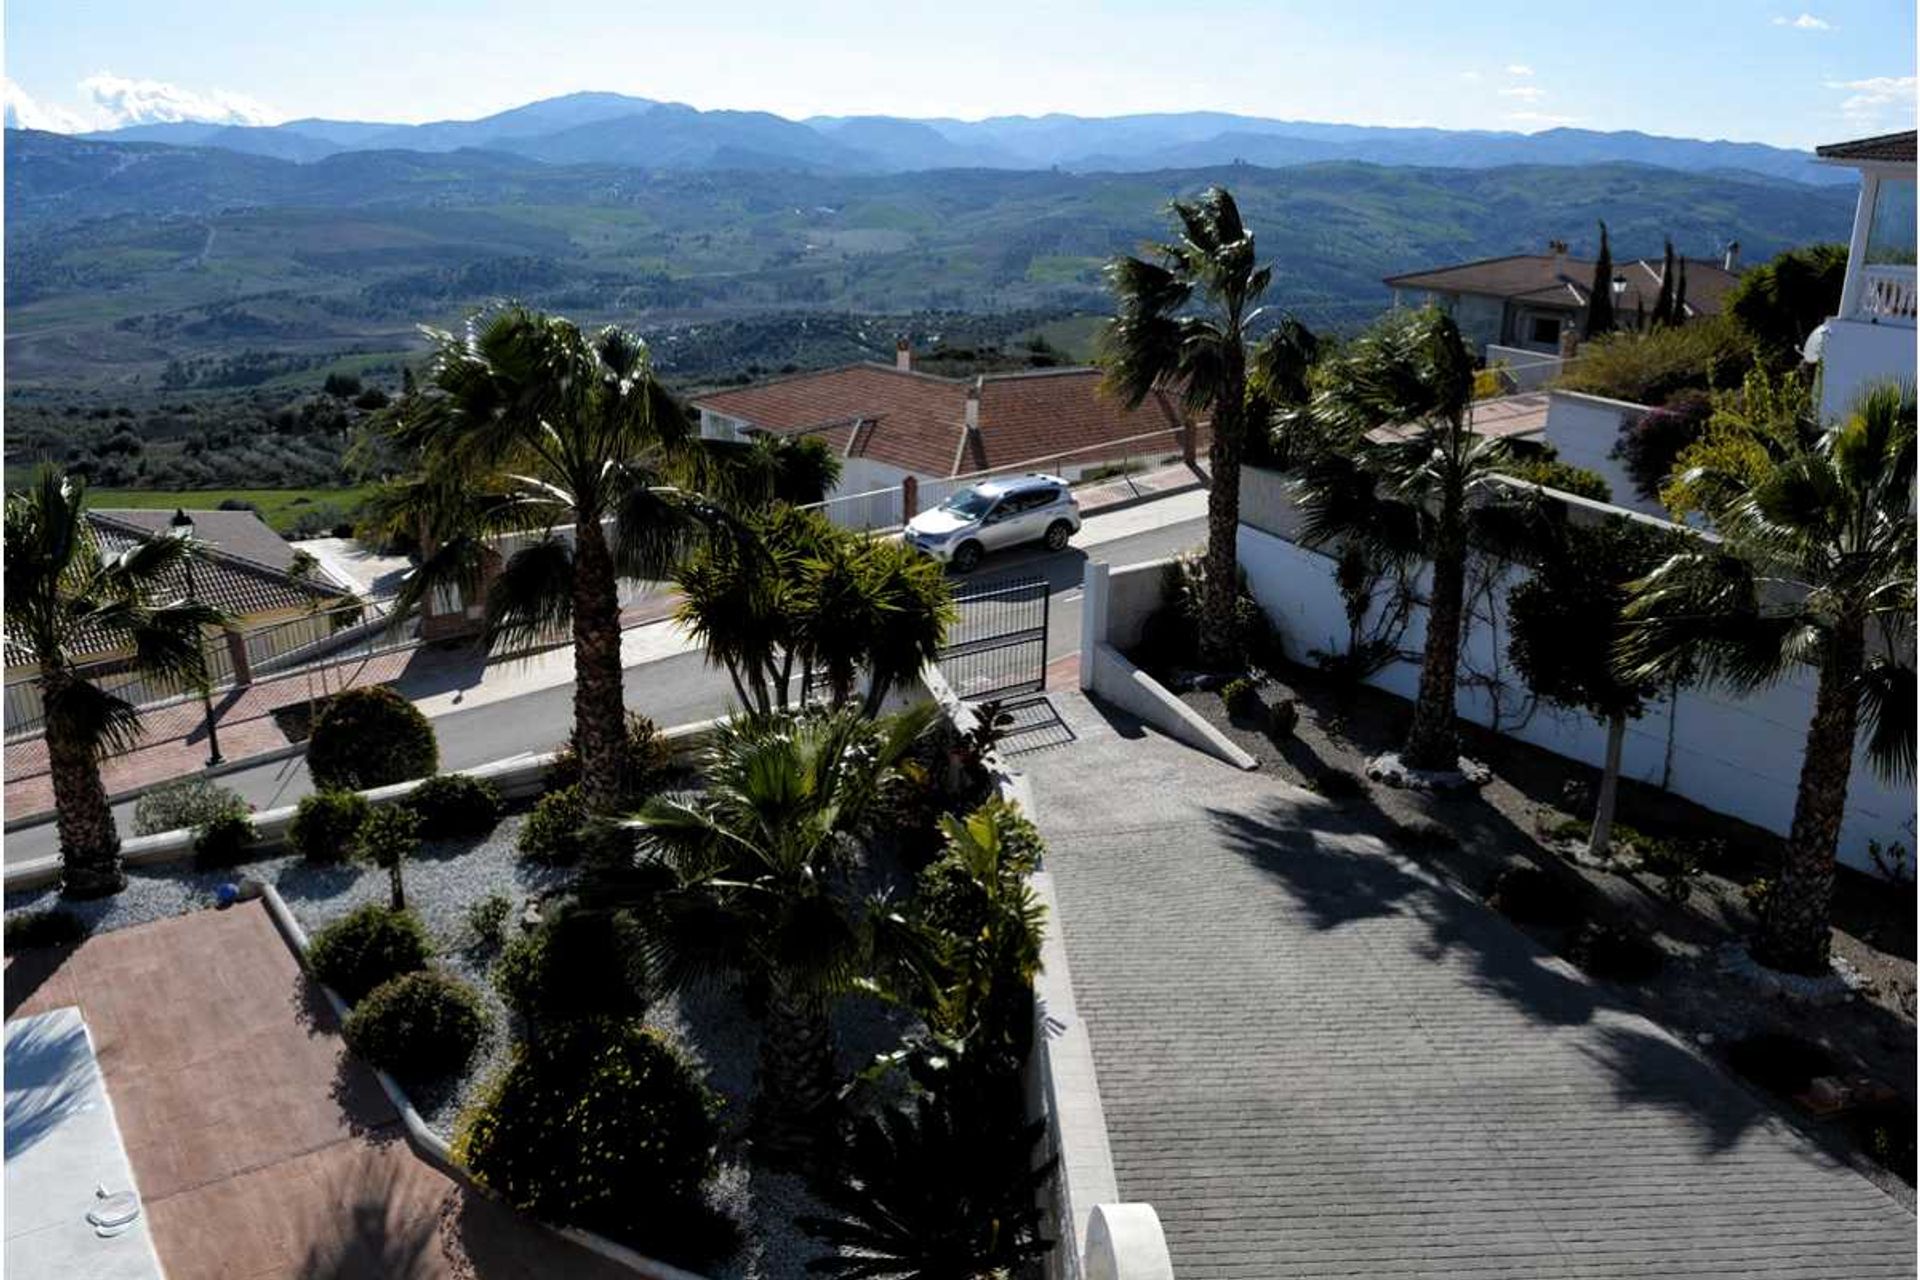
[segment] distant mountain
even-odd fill
[[[585,92],[544,100],[473,120],[408,125],[304,119],[264,129],[195,124],[146,125],[87,135],[88,139],[206,146],[309,163],[348,150],[452,151],[472,148],[504,151],[550,164],[604,163],[670,170],[748,169],[880,173],[958,168],[1061,169],[1077,172],[1137,172],[1240,162],[1276,167],[1341,160],[1400,166],[1482,168],[1516,164],[1642,164],[1691,172],[1735,170],[1815,185],[1846,185],[1849,173],[1816,163],[1810,153],[1756,144],[1562,128],[1533,133],[1378,127],[1269,119],[1218,112],[1157,113],[1098,118],[1059,114],[964,121],[883,116],[819,117],[797,122],[764,112],[711,110],[612,93]]]

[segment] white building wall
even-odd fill
[[[1821,353],[1821,412],[1824,420],[1843,418],[1858,397],[1873,383],[1892,379],[1912,384],[1916,377],[1916,328],[1886,323],[1877,324],[1836,318],[1828,321],[1828,333]]]
[[[1802,672],[1781,685],[1741,698],[1713,688],[1683,689],[1675,702],[1658,701],[1629,726],[1622,758],[1624,775],[1658,786],[1665,774],[1669,791],[1784,836],[1789,827],[1813,697],[1813,673]],[[1346,622],[1330,558],[1243,523],[1237,545],[1250,588],[1282,633],[1290,655],[1303,660],[1312,649],[1338,650],[1344,646]],[[1494,700],[1485,689],[1462,687],[1457,704],[1461,717],[1598,769],[1604,757],[1605,727],[1591,717],[1537,702],[1528,713],[1526,690],[1505,654],[1504,602],[1507,591],[1520,580],[1518,572],[1499,588],[1495,627],[1474,626],[1463,648],[1463,664],[1472,671],[1497,673],[1510,687],[1501,698],[1497,725]],[[1871,871],[1867,840],[1899,841],[1913,848],[1914,791],[1911,783],[1890,784],[1877,777],[1857,750],[1838,856],[1849,865]],[[1370,684],[1411,700],[1418,687],[1418,662],[1397,660],[1368,679]],[[1424,642],[1424,610],[1417,608],[1400,647],[1416,654]]]
[[[1665,519],[1665,513],[1658,503],[1641,498],[1622,461],[1609,457],[1623,425],[1649,410],[1646,406],[1580,393],[1555,390],[1549,393],[1549,407],[1544,433],[1546,442],[1555,449],[1562,462],[1594,471],[1608,482],[1614,504]]]
[[[891,486],[897,487],[909,472],[902,468],[863,457],[842,458],[842,470],[840,480],[829,497],[857,494]]]

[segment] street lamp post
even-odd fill
[[[201,685],[205,722],[210,749],[207,766],[213,767],[223,763],[218,740],[216,719],[212,705],[210,691],[210,681],[205,672],[203,647]],[[191,539],[195,528],[194,521],[181,509],[177,509],[169,524],[173,536],[185,540]],[[189,554],[183,558],[188,603],[197,603],[193,563],[193,556]]]

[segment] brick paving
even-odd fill
[[[457,1277],[585,1277],[590,1280],[630,1275],[460,1186],[417,1159],[402,1140],[397,1117],[370,1072],[347,1055],[317,989],[304,978],[261,904],[253,903],[96,935],[55,966],[44,952],[8,958],[5,977],[7,1017],[78,1004],[88,1023],[162,1264],[171,1280],[259,1280],[319,1276],[453,1280]]]
[[[1081,1014],[1090,1030],[1122,1199],[1151,1202],[1163,1219],[1179,1280],[1270,1277],[1865,1277],[1914,1275],[1915,1215],[1865,1178],[1814,1147],[1729,1076],[1483,907],[1396,857],[1324,800],[1257,773],[1240,773],[1070,693],[1054,695],[1078,740],[1019,758],[1032,777]]]

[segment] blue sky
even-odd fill
[[[1803,145],[1914,125],[1915,19],[1913,0],[1621,0],[1517,6],[1192,0],[1069,2],[846,0],[652,4],[639,0],[554,0],[541,4],[440,0],[8,0],[5,21],[8,121],[71,129],[150,119],[215,117],[266,122],[303,116],[413,121],[474,116],[582,88],[789,115],[873,113],[969,117],[1066,111],[1089,116],[1206,108],[1293,119],[1533,131],[1558,124]]]

